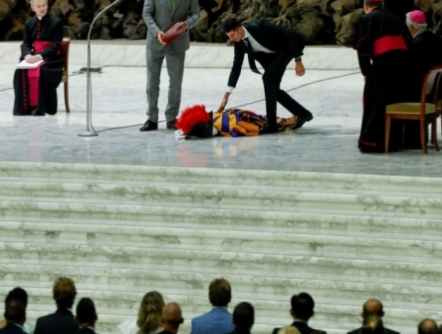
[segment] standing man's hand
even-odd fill
[[[159,31],[157,35],[157,38],[159,42],[163,45],[167,45],[167,43],[163,41],[162,36],[163,38],[164,32],[160,31]]]
[[[295,61],[295,72],[297,76],[303,76],[305,73],[305,69],[303,64],[302,61]]]
[[[187,30],[188,28],[187,23],[185,22],[180,22],[180,25],[177,31],[179,33],[181,33]]]
[[[225,110],[226,105],[227,105],[230,94],[229,92],[225,92],[225,93],[222,100],[221,104],[217,111],[217,112],[221,112]]]

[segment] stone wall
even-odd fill
[[[245,20],[256,17],[265,18],[283,26],[292,28],[305,36],[308,44],[332,44],[347,45],[351,44],[354,32],[354,25],[362,14],[361,0],[199,0],[201,11],[201,19],[192,31],[193,40],[205,42],[224,43],[227,39],[222,30],[222,24],[228,15],[235,14],[241,19]],[[93,38],[102,39],[125,38],[133,40],[145,38],[147,28],[141,16],[144,0],[123,0],[117,7],[113,8],[97,22],[93,34]],[[61,18],[65,25],[65,34],[75,39],[85,39],[93,17],[102,9],[111,3],[111,0],[49,0],[51,14]],[[27,0],[0,0],[0,40],[21,40],[23,36],[23,22],[32,15]],[[431,25],[435,25],[437,31],[442,15],[442,0],[414,0],[414,6],[425,10]],[[405,7],[413,7],[413,0],[385,0],[402,18]]]

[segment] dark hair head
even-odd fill
[[[7,321],[9,322],[16,323],[20,323],[25,321],[26,317],[25,305],[19,300],[15,299],[12,299],[6,303],[4,316]]]
[[[253,306],[249,303],[247,302],[240,302],[235,308],[233,312],[233,322],[236,328],[237,328],[241,330],[248,330],[253,326],[254,322],[254,310]]]
[[[209,286],[209,300],[213,306],[224,307],[230,303],[231,299],[231,287],[229,283],[226,279],[220,278],[212,281]]]
[[[315,306],[313,298],[307,293],[303,292],[302,292],[297,295],[293,295],[291,299],[291,306],[293,315],[297,318],[303,320],[307,321],[308,320],[313,316],[314,311],[314,306]]]
[[[10,301],[15,299],[21,301],[26,309],[28,302],[28,297],[27,292],[23,289],[19,287],[17,287],[15,288],[9,292],[5,299],[5,305]]]
[[[229,33],[229,32],[238,28],[241,26],[241,22],[235,17],[230,17],[226,19],[224,23],[223,28],[224,33]]]
[[[418,334],[435,334],[439,332],[437,323],[432,319],[424,319],[419,323],[418,328]]]
[[[96,322],[97,318],[95,306],[93,300],[89,298],[83,298],[77,303],[76,312],[77,322],[80,323],[94,324]]]
[[[58,308],[62,309],[71,308],[74,302],[76,295],[76,288],[73,280],[69,278],[65,277],[58,277],[54,283],[53,288],[53,298],[57,304]]]
[[[382,8],[383,6],[383,1],[366,0],[364,2],[364,4],[371,8]]]

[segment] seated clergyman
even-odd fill
[[[40,61],[44,61],[37,68],[31,69],[16,69],[14,77],[14,84],[15,98],[13,114],[18,116],[27,115],[43,116],[46,114],[54,115],[57,111],[57,94],[56,90],[62,79],[63,64],[63,60],[60,54],[60,49],[63,37],[63,25],[61,20],[47,14],[48,10],[48,4],[47,0],[30,0],[31,9],[35,12],[35,16],[25,22],[25,28],[20,60],[24,60],[29,64],[35,64]]]

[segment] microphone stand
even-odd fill
[[[77,135],[83,137],[89,137],[98,136],[98,134],[95,130],[92,124],[92,107],[91,84],[91,35],[93,27],[98,18],[100,18],[106,11],[120,2],[122,0],[116,0],[106,7],[100,12],[96,16],[93,20],[91,24],[88,32],[87,41],[87,73],[86,71],[87,77],[87,104],[86,117],[87,115],[86,131]]]

